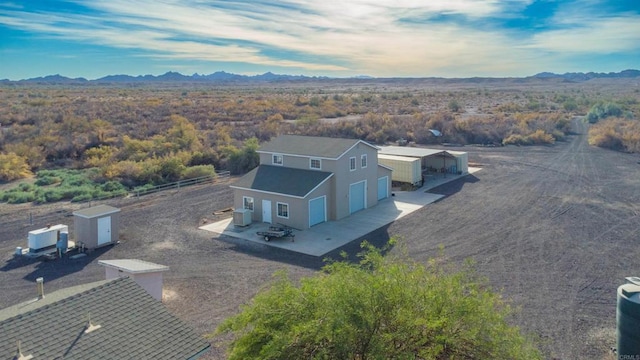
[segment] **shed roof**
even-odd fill
[[[78,210],[73,212],[73,215],[84,218],[93,218],[118,212],[120,211],[120,209],[107,205],[100,205],[91,207],[84,209]]]
[[[113,268],[124,271],[134,274],[141,273],[160,272],[169,270],[169,266],[162,265],[141,260],[137,259],[117,259],[113,260],[99,260],[98,263],[107,267]]]
[[[25,303],[0,311],[0,358],[11,359],[16,353],[18,340],[24,356],[32,355],[34,359],[50,359],[57,358],[74,359],[111,358],[115,359],[132,358],[172,359],[193,357],[208,350],[210,344],[197,334],[182,321],[170,313],[162,303],[156,300],[129,277],[92,283],[47,294],[44,299]],[[93,325],[101,327],[87,334],[85,330],[89,323],[89,317]]]
[[[333,159],[337,159],[353,147],[360,143],[373,148],[377,149],[377,147],[362,140],[356,139],[335,138],[325,137],[290,135],[281,135],[262,145],[257,152],[296,155]]]
[[[330,178],[333,174],[329,172],[310,170],[268,165],[260,165],[245,175],[234,184],[232,188],[255,190],[303,198],[325,181]]]
[[[403,156],[410,157],[426,157],[436,155],[443,155],[446,157],[454,157],[450,154],[444,150],[413,147],[389,146],[381,146],[379,152],[380,154],[391,155]]]

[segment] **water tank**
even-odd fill
[[[617,352],[618,358],[633,358],[640,357],[640,285],[628,283],[618,287],[617,294],[617,310],[616,314],[617,326]]]

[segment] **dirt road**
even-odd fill
[[[520,309],[513,320],[526,331],[536,334],[547,357],[560,359],[605,358],[610,346],[615,346],[615,323],[616,289],[626,276],[640,275],[639,247],[640,233],[640,166],[637,155],[622,154],[587,146],[585,123],[574,121],[576,135],[551,147],[462,148],[469,153],[470,161],[482,164],[484,169],[474,175],[432,191],[449,196],[364,237],[377,244],[382,244],[392,235],[401,236],[412,257],[423,262],[437,255],[440,243],[445,246],[445,256],[455,263],[475,259],[477,270]],[[104,272],[97,259],[138,258],[171,266],[165,277],[165,305],[201,333],[211,333],[219,323],[246,302],[280,269],[287,269],[293,279],[315,273],[323,260],[229,238],[218,239],[196,228],[206,219],[213,220],[213,211],[232,206],[232,192],[225,183],[168,192],[113,204],[122,208],[121,243],[76,261],[30,262],[12,259],[13,248],[25,245],[27,231],[44,224],[25,226],[28,211],[50,213],[72,205],[60,203],[55,209],[0,206],[0,308],[34,297],[36,277],[45,276],[46,291],[102,279]],[[62,213],[46,217],[47,222],[72,224],[72,218]],[[223,350],[214,346],[208,358],[223,359]],[[359,240],[336,251],[358,252]]]

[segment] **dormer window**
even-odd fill
[[[362,155],[361,156],[361,168],[366,168],[367,166],[367,156],[368,155],[364,154]]]
[[[278,165],[282,166],[283,164],[283,155],[273,154],[272,159],[272,164],[274,165]]]
[[[321,168],[321,159],[316,159],[312,158],[311,160],[310,158],[310,168],[312,169],[316,169],[320,170]]]
[[[350,168],[350,171],[355,171],[356,169],[356,157],[350,157],[350,166],[349,164]]]

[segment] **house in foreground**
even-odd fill
[[[362,140],[290,135],[282,135],[261,146],[258,151],[260,158],[260,165],[248,173],[231,186],[234,190],[234,207],[251,213],[251,221],[285,225],[298,229],[306,229],[329,220],[339,220],[359,211],[373,206],[390,195],[391,185],[391,169],[378,163],[377,153],[379,148]]]
[[[170,313],[160,301],[156,300],[130,278],[126,277],[96,282],[60,290],[45,295],[41,278],[39,279],[38,298],[0,311],[0,359],[195,359],[209,350],[210,344],[179,319]]]

